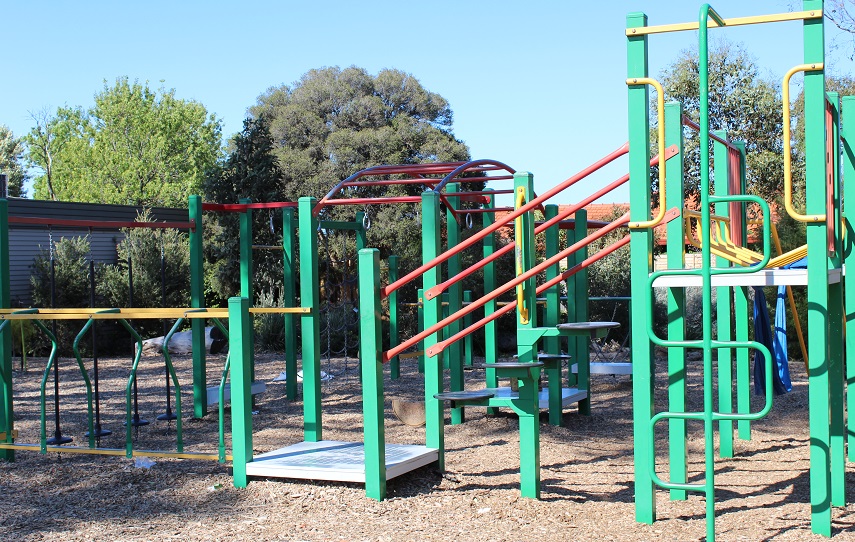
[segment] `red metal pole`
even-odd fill
[[[612,223],[608,226],[589,235],[555,255],[493,290],[480,298],[445,318],[441,321],[404,342],[389,351],[390,358],[400,353],[458,319],[472,312],[498,296],[522,283],[543,271],[549,267],[556,264],[574,252],[620,227],[626,225],[629,221],[629,215],[627,214]]]
[[[511,220],[533,209],[540,207],[542,203],[596,171],[620,157],[628,153],[628,142],[618,149],[549,190],[544,194],[533,199],[510,214],[506,219]],[[422,265],[388,286],[382,290],[382,296],[387,297],[391,293],[427,271],[440,264],[478,242],[488,235],[502,227],[502,223],[494,223],[477,234],[465,240],[458,245],[442,254],[430,262]]]

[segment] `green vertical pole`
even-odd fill
[[[717,353],[719,412],[726,413],[733,413],[733,352],[731,348],[718,348]],[[731,287],[716,287],[717,340],[722,341],[733,341],[731,295]],[[714,191],[719,195],[729,195],[728,174],[728,149],[723,143],[713,140]],[[733,457],[733,420],[719,420],[719,430],[720,436],[719,453],[721,457]],[[715,204],[715,214],[722,216],[730,216],[730,203],[719,202]],[[717,256],[715,260],[715,267],[729,267],[730,263],[727,259]],[[725,140],[728,134],[723,130],[718,130],[713,134]]]
[[[356,244],[357,252],[367,247],[367,235],[365,225],[365,221],[366,213],[361,211],[356,213],[355,218],[356,230],[355,228],[356,236]]]
[[[649,427],[653,412],[653,349],[647,333],[652,324],[648,316],[652,295],[648,288],[648,276],[651,271],[652,235],[650,229],[635,229],[630,232],[631,290],[636,302],[632,304],[632,320],[634,324],[631,333],[633,376],[633,399],[635,508],[636,522],[653,523],[656,517],[655,488],[647,467],[653,460],[651,453],[653,449]],[[649,93],[647,85],[628,85],[628,132],[629,136],[630,214],[631,222],[650,220],[649,127]],[[648,77],[648,45],[646,35],[632,36],[627,37],[627,78]],[[647,26],[647,16],[642,13],[632,13],[627,16],[627,28]]]
[[[578,403],[579,414],[591,415],[590,357],[591,337],[587,335],[575,337],[576,345],[575,353],[571,353],[577,366],[577,389],[587,391],[587,397]],[[576,273],[573,277],[576,282],[576,293],[575,312],[574,321],[579,322],[589,321],[589,313],[588,272],[587,268]],[[587,235],[587,210],[581,209],[575,213],[575,242],[582,241]],[[584,246],[575,253],[576,263],[581,264],[588,256],[588,247]]]
[[[360,353],[363,394],[363,408],[364,458],[366,493],[369,498],[383,500],[386,496],[386,472],[384,416],[383,379],[381,355],[382,345],[380,285],[380,268],[379,251],[375,249],[362,249],[358,251]]]
[[[748,414],[750,410],[751,382],[751,351],[746,348],[737,348],[736,353],[736,381],[737,413]],[[737,341],[744,342],[749,341],[751,311],[748,287],[742,286],[734,289],[735,336]],[[747,193],[746,164],[746,152],[745,143],[737,141],[733,143],[740,151],[740,186],[742,195]],[[738,437],[743,440],[751,440],[751,420],[737,420],[737,427]],[[746,204],[742,203],[739,208],[742,218],[742,239],[748,239]]]
[[[567,322],[578,322],[578,311],[577,306],[582,295],[584,295],[577,279],[578,272],[567,279],[565,283],[567,295]],[[582,339],[577,336],[571,336],[567,338],[567,352],[572,358],[568,366],[568,383],[570,387],[578,385],[578,372],[574,374],[571,369],[575,363],[578,371],[578,344]],[[571,230],[567,230],[567,246],[574,244],[577,240],[578,220],[574,217],[574,228]],[[566,262],[567,269],[573,268],[580,261],[578,252],[568,255]]]
[[[549,420],[551,425],[560,425],[562,417],[562,368],[560,362],[545,369],[548,379],[549,395]],[[560,312],[560,289],[558,284],[545,291],[544,327],[554,327],[559,324]],[[545,232],[545,258],[551,258],[560,251],[559,241],[560,225],[556,224]],[[560,337],[549,337],[544,340],[544,349],[546,353],[556,355],[560,354]],[[547,221],[558,215],[558,205],[546,205],[544,216]],[[560,273],[559,264],[548,267],[544,276],[547,281],[552,279]]]
[[[301,307],[311,309],[309,313],[301,314],[301,332],[303,377],[304,439],[308,442],[316,442],[322,440],[322,423],[320,373],[320,333],[318,316],[319,304],[318,239],[317,237],[318,220],[312,212],[316,202],[315,198],[301,197],[298,202],[300,273],[300,295]]]
[[[484,326],[485,348],[485,363],[492,364],[498,362],[498,350],[497,327],[496,321],[492,321]],[[491,262],[483,267],[483,284],[485,293],[494,291],[496,287],[496,273],[495,264]],[[495,234],[490,234],[483,239],[482,254],[485,259],[493,254],[495,250]],[[495,369],[487,368],[485,378],[487,388],[493,388],[498,387],[498,380]],[[486,228],[493,224],[495,218],[493,212],[484,212],[482,216],[482,226]],[[494,299],[485,303],[484,310],[485,316],[494,313],[497,308],[496,300]],[[484,204],[485,209],[495,209],[495,196],[493,196],[488,203]],[[492,407],[487,407],[487,415],[496,415],[499,409]]]
[[[473,334],[470,334],[464,337],[464,365],[467,367],[472,367],[473,363],[473,346],[474,342],[473,338]],[[471,290],[463,290],[463,303],[466,304],[473,302],[473,294]],[[463,320],[463,325],[467,328],[472,325],[472,313],[468,313]]]
[[[443,404],[433,396],[443,391],[442,356],[425,357],[425,394],[426,416],[426,447],[438,449],[438,465],[440,470],[444,470],[444,411]],[[424,263],[433,262],[440,252],[441,227],[439,194],[430,189],[422,193],[421,211],[422,219],[422,257]],[[425,298],[423,303],[424,329],[428,329],[438,323],[441,311],[441,295],[429,300]],[[435,266],[422,275],[424,292],[440,283],[440,266]],[[424,339],[423,343],[425,351],[439,341],[435,332]]]
[[[522,497],[539,498],[540,494],[539,400],[537,383],[539,379],[540,369],[529,369],[528,377],[520,379],[519,398],[517,413],[519,417],[521,492]],[[535,242],[533,212],[523,214],[520,226],[515,225],[516,236],[521,242],[516,248],[515,255],[518,274],[532,268],[535,264]],[[523,293],[524,305],[528,310],[527,321],[523,319],[523,307],[517,306],[517,330],[532,329],[537,327],[536,285],[533,277],[523,283]],[[515,203],[520,192],[524,192],[524,204],[534,198],[533,175],[526,172],[519,172],[514,174]],[[521,363],[536,361],[537,344],[525,343],[518,340],[518,358]],[[516,227],[521,227],[522,232],[516,232]]]
[[[251,374],[252,366],[251,347],[252,323],[249,312],[250,303],[247,297],[231,297],[228,303],[229,325],[229,346],[231,365],[231,405],[233,482],[235,487],[246,487],[248,482],[245,465],[253,460]]]
[[[203,249],[203,223],[202,198],[197,195],[190,195],[189,200],[189,219],[196,225],[189,233],[190,255],[190,307],[195,308],[205,308],[204,290]],[[202,418],[207,412],[206,357],[205,334],[205,322],[201,319],[191,319],[193,382],[194,418]]]
[[[843,186],[843,203],[849,207],[844,210],[846,246],[844,251],[846,268],[855,270],[855,219],[855,160],[855,123],[843,123],[843,178],[847,181]],[[855,461],[855,318],[848,317],[855,309],[855,277],[844,277],[844,304],[847,316],[845,326],[846,356],[846,382],[848,391],[847,395],[848,429],[848,455],[849,461]],[[849,119],[855,121],[855,96],[847,96],[842,98],[842,115],[845,120],[849,114]]]
[[[846,506],[845,487],[845,442],[843,356],[844,319],[843,300],[843,281],[829,284],[829,302],[828,311],[829,333],[830,439],[831,482],[832,486],[831,505],[836,506]],[[831,154],[833,213],[826,218],[835,225],[833,243],[834,249],[829,266],[841,270],[842,263],[841,259],[842,247],[840,235],[841,214],[840,207],[841,196],[840,185],[840,165],[839,124],[840,101],[839,94],[829,92],[826,97],[831,104],[833,121],[830,137],[834,143],[834,150]]]
[[[240,239],[239,243],[240,251],[240,284],[241,296],[249,299],[250,305],[254,304],[253,277],[252,240],[253,236],[252,225],[252,209],[247,209],[240,213]],[[250,351],[251,373],[254,379],[254,332],[252,332],[249,339],[250,343]],[[240,198],[238,203],[247,204],[251,203],[251,199],[247,198]]]
[[[463,368],[463,344],[460,340],[447,347],[447,357],[450,374],[450,391],[459,391],[464,389]],[[461,240],[460,228],[453,211],[460,207],[458,198],[450,196],[447,200],[446,225],[447,248],[451,249],[459,244]],[[463,284],[459,281],[448,287],[448,314],[452,314],[462,309]],[[456,254],[447,260],[447,274],[449,278],[460,273],[462,269],[460,255]],[[451,408],[451,421],[453,425],[462,423],[465,419],[465,410],[461,407]],[[446,329],[446,338],[462,331],[462,321],[458,319],[448,325]],[[458,185],[453,183],[446,186],[446,194],[453,194],[459,191]]]
[[[283,307],[296,307],[295,238],[296,223],[293,208],[283,208],[283,268],[284,272],[283,281]],[[298,388],[297,383],[297,341],[296,322],[294,314],[284,314],[285,345],[286,394],[288,400],[296,400]]]
[[[400,344],[400,336],[398,320],[399,316],[398,297],[398,291],[394,290],[388,297],[389,303],[390,339],[390,349]],[[388,279],[390,284],[398,281],[398,273],[399,257],[395,255],[388,256]],[[390,360],[390,375],[392,379],[398,379],[400,376],[400,358],[396,356]]]
[[[824,222],[806,224],[808,285],[807,289],[808,323],[811,339],[808,344],[809,376],[810,478],[811,492],[812,532],[827,536],[831,536],[830,424],[829,406],[829,326],[828,317],[829,295],[827,272],[828,263],[826,226]],[[824,71],[808,71],[804,76],[805,173],[807,190],[806,199],[806,214],[825,214],[825,88]],[[824,63],[824,37],[823,18],[803,21],[804,39],[804,63]],[[804,10],[822,10],[822,0],[804,0]]]
[[[425,330],[424,309],[424,300],[423,289],[417,289],[417,327],[419,331]],[[426,357],[424,352],[425,348],[424,341],[419,341],[417,348],[421,352],[418,357],[418,371],[423,374],[425,370],[425,361]]]
[[[11,325],[7,325],[5,331],[0,333],[0,377],[2,381],[0,385],[0,433],[6,433],[5,443],[13,443],[14,416],[13,411],[12,347]],[[9,242],[8,203],[7,199],[0,199],[0,308],[11,308],[10,281],[10,259]],[[14,461],[14,450],[0,450],[0,458],[9,461]]]
[[[677,145],[678,153],[664,164],[660,164],[660,168],[665,167],[667,183],[666,192],[666,208],[677,208],[682,215],[684,205],[684,171],[683,167],[684,143],[682,124],[683,107],[678,101],[665,104],[665,124],[666,146]],[[687,467],[688,466],[686,420],[671,417],[668,421],[669,468],[670,480],[675,483],[687,483]],[[686,353],[684,348],[668,348],[668,410],[672,412],[686,412]],[[667,336],[669,341],[681,341],[685,339],[686,306],[685,289],[678,287],[667,288]],[[685,269],[685,240],[684,223],[681,219],[670,221],[667,225],[667,235],[666,256],[668,269]],[[672,489],[669,496],[673,500],[686,500],[688,491],[680,489]]]

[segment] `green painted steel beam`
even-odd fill
[[[489,365],[498,362],[498,347],[497,322],[493,321],[484,325],[484,339],[485,363]],[[495,290],[497,285],[495,263],[491,262],[483,267],[483,280],[484,292],[490,292]],[[483,239],[482,246],[482,254],[485,259],[491,256],[495,251],[495,234],[490,234]],[[498,380],[495,369],[488,367],[485,372],[486,387],[498,388]],[[484,315],[493,314],[497,309],[497,301],[493,298],[484,305]],[[482,227],[486,228],[494,223],[494,213],[487,212],[482,214]],[[485,210],[495,208],[495,196],[490,198],[490,202],[484,205]],[[498,409],[493,407],[487,407],[487,415],[494,415],[498,413]]]
[[[438,465],[440,470],[444,470],[444,411],[443,404],[433,396],[443,391],[443,379],[442,356],[429,357],[425,356],[424,368],[425,376],[426,436],[426,446],[437,449],[439,454]],[[441,227],[439,194],[431,190],[422,193],[421,211],[422,221],[422,255],[423,263],[434,261],[440,252]],[[424,298],[422,305],[423,315],[423,329],[427,329],[437,324],[441,315],[440,295],[429,300]],[[440,266],[435,266],[422,275],[422,290],[426,291],[440,283]],[[423,340],[424,351],[438,343],[438,334],[434,333]]]
[[[282,240],[283,252],[283,307],[296,307],[296,290],[297,286],[296,279],[296,231],[297,225],[294,208],[283,208],[282,212],[283,226],[283,236]],[[294,314],[287,313],[282,316],[284,320],[285,348],[286,389],[286,399],[293,401],[297,399],[298,388],[297,377],[298,368],[297,361],[297,333],[296,320]]]
[[[235,487],[246,487],[248,482],[246,464],[253,460],[252,412],[252,396],[251,392],[252,378],[252,362],[251,351],[252,322],[249,312],[250,300],[245,297],[231,297],[228,302],[229,324],[229,347],[231,366],[231,406],[233,483]]]
[[[400,344],[399,316],[398,291],[394,290],[388,297],[389,303],[389,309],[390,349]],[[390,255],[387,260],[388,264],[388,282],[391,284],[398,280],[399,255]],[[400,358],[396,356],[390,360],[390,377],[397,380],[400,376]]]
[[[13,442],[14,420],[13,397],[12,346],[12,327],[7,325],[5,331],[0,333],[0,433],[5,433],[7,443]],[[0,199],[0,308],[11,308],[10,281],[10,260],[8,210],[8,203],[6,199]],[[0,459],[14,461],[14,450],[0,450]]]
[[[463,346],[462,341],[456,341],[446,349],[450,379],[450,391],[460,391],[464,389],[464,369]],[[460,207],[459,198],[451,197],[446,201],[446,236],[447,248],[450,250],[458,245],[461,241],[461,231],[453,211]],[[447,310],[448,314],[452,314],[462,309],[463,283],[458,281],[447,288],[448,300]],[[448,259],[446,263],[448,278],[455,276],[462,272],[461,256],[457,254]],[[451,407],[451,421],[452,425],[463,423],[465,419],[465,412],[463,407]],[[449,337],[458,333],[462,330],[462,321],[457,319],[445,327],[445,336]],[[455,184],[446,186],[446,193],[453,195],[459,191],[459,186]]]
[[[195,228],[189,232],[190,254],[190,307],[195,308],[205,308],[204,286],[203,218],[202,199],[197,195],[190,195],[189,200],[189,220],[195,222]],[[205,335],[205,322],[200,319],[193,319],[191,323],[192,350],[194,418],[202,418],[207,412],[206,354]]]
[[[319,296],[318,238],[318,221],[312,212],[316,202],[315,198],[303,197],[298,200],[300,291],[301,308],[312,309],[300,316],[301,324],[302,359],[303,379],[304,441],[315,442],[322,440],[322,423],[320,365],[320,332],[318,316]]]
[[[843,250],[845,266],[849,269],[855,269],[855,212],[855,142],[855,124],[843,124],[842,136],[843,156],[843,178],[850,181],[843,185],[844,221],[844,233],[846,240],[846,245]],[[850,414],[855,412],[855,376],[855,318],[848,315],[855,311],[855,278],[844,277],[844,304],[846,312],[845,331],[845,359],[847,393],[848,431],[848,460],[855,463],[855,415]],[[842,97],[841,114],[845,121],[848,116],[855,120],[855,96]]]

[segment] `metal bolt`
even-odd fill
[[[634,35],[637,31],[637,29],[633,28],[632,31],[632,32]]]

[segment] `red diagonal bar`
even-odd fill
[[[553,218],[542,223],[535,228],[535,234],[541,233],[553,226],[560,223],[587,205],[625,183],[629,180],[629,175],[627,174],[579,202],[566,208]],[[441,294],[450,286],[476,271],[505,254],[514,250],[516,244],[512,241],[489,256],[480,260],[468,268],[425,292],[425,297],[430,300]],[[666,148],[666,161],[678,152],[676,145]],[[649,163],[655,165],[660,161],[657,154]],[[501,228],[507,224],[499,224]]]
[[[628,153],[628,143],[626,143],[605,157],[554,187],[539,197],[533,199],[510,214],[507,219],[513,219],[531,210],[539,207],[546,201],[555,195],[620,157]],[[384,298],[397,289],[423,274],[428,270],[446,261],[453,256],[473,245],[502,227],[502,223],[494,223],[477,234],[465,240],[455,247],[447,251],[431,261],[417,268],[393,283],[386,286],[381,293]]]
[[[297,202],[256,202],[258,203],[236,204],[203,203],[202,206],[203,211],[224,212],[244,212],[250,209],[265,209],[288,208],[297,208]]]

